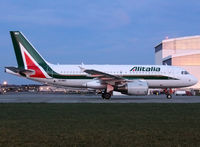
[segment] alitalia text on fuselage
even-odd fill
[[[152,67],[154,66],[149,67],[139,66],[135,66],[129,71],[155,71],[159,72],[160,71],[160,67]]]

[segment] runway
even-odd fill
[[[162,95],[156,96],[157,95],[145,96],[113,96],[110,100],[106,100],[102,99],[100,95],[96,96],[97,95],[74,95],[56,94],[52,94],[32,93],[12,93],[10,94],[4,94],[0,95],[0,103],[200,103],[200,96],[175,96],[174,95],[172,99],[166,99],[166,95]]]

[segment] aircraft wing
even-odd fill
[[[94,77],[100,80],[105,83],[107,83],[113,85],[117,82],[118,83],[122,83],[127,82],[127,80],[119,76],[112,75],[104,72],[99,71],[92,69],[84,69],[83,71],[90,75],[92,77]]]

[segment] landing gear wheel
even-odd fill
[[[167,99],[171,99],[172,97],[173,96],[169,94],[165,95],[167,96]]]
[[[103,93],[102,96],[103,99],[110,99],[111,98],[111,94],[109,93]]]

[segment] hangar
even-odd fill
[[[168,65],[179,66],[184,68],[189,72],[195,76],[199,81],[197,84],[189,88],[200,89],[200,35],[197,36],[192,36],[176,38],[161,40],[163,41],[156,46],[155,47],[155,64],[160,65]]]

